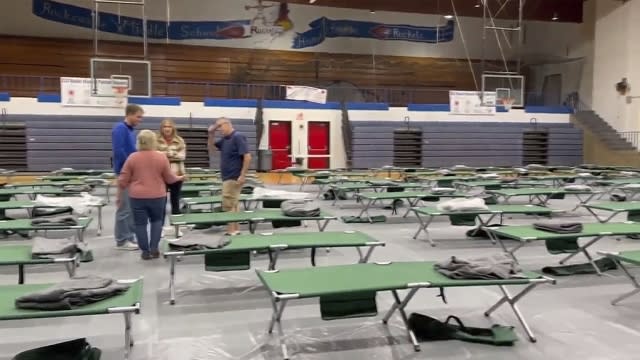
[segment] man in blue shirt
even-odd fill
[[[124,121],[116,123],[112,130],[112,155],[114,171],[118,177],[129,155],[136,151],[136,139],[135,128],[142,120],[144,113],[143,109],[139,105],[129,104],[125,110],[125,117]],[[124,250],[137,250],[138,248],[135,237],[135,226],[129,200],[128,191],[125,189],[121,191],[122,196],[116,210],[114,236],[116,243],[116,248]]]
[[[215,124],[209,127],[209,134],[210,140],[213,140],[216,131],[220,131],[222,137],[214,143],[216,149],[220,151],[220,165],[221,177],[223,182],[222,195],[223,199],[222,206],[222,211],[238,212],[238,205],[242,187],[246,180],[246,176],[251,162],[251,155],[249,151],[246,137],[234,129],[230,120],[226,118],[219,118]],[[239,225],[236,223],[229,223],[227,229],[227,235],[235,235],[239,234]]]

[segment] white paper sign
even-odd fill
[[[450,91],[450,114],[469,115],[495,115],[496,111],[496,92],[484,92],[484,105],[481,91]]]
[[[286,99],[291,100],[300,100],[312,102],[317,103],[325,104],[327,99],[327,92],[325,89],[321,89],[312,87],[302,86],[286,86]]]

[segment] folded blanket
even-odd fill
[[[282,190],[270,189],[265,188],[261,187],[256,187],[253,191],[251,198],[256,199],[266,199],[270,198],[287,200],[292,199],[308,199],[311,197],[309,193],[301,192],[294,192]]]
[[[484,174],[479,174],[475,175],[479,178],[486,179],[496,179],[500,178],[500,175],[493,173],[486,173]]]
[[[590,186],[577,184],[575,185],[568,185],[564,187],[564,190],[569,191],[593,191],[593,190]]]
[[[90,185],[86,184],[84,185],[67,185],[63,186],[63,190],[65,191],[72,192],[89,192],[93,189],[92,188]]]
[[[320,207],[315,203],[302,200],[287,200],[282,203],[281,206],[282,213],[287,216],[294,217],[313,217],[320,216]]]
[[[526,277],[518,265],[512,257],[506,254],[497,254],[487,257],[467,258],[467,259],[454,256],[444,261],[434,264],[434,268],[440,273],[452,279],[499,279],[522,278]]]
[[[638,189],[640,188],[640,184],[627,184],[625,185],[624,185],[620,188],[633,189]]]
[[[580,233],[582,231],[583,227],[581,223],[534,223],[533,226],[536,229],[544,231],[562,234]]]
[[[76,243],[73,238],[65,238],[53,239],[41,237],[38,236],[33,238],[32,255],[35,258],[47,256],[48,255],[75,254],[78,250]]]
[[[62,226],[60,225],[73,226],[79,225],[77,219],[72,216],[62,216],[58,217],[54,217],[31,219],[31,225],[41,227]]]
[[[123,293],[129,288],[129,285],[118,283],[112,279],[95,276],[91,276],[76,277],[52,286],[43,290],[23,295],[15,299],[15,307],[21,309],[48,310],[71,310],[89,304],[104,300]]]
[[[103,198],[86,193],[81,193],[80,196],[50,197],[39,195],[38,194],[35,200],[36,204],[49,207],[72,207],[76,214],[83,216],[88,215],[92,207],[101,206],[105,204]]]
[[[483,199],[479,198],[457,198],[442,202],[436,206],[439,211],[446,211],[450,212],[455,211],[460,211],[483,210],[489,210]]]
[[[435,187],[430,190],[430,192],[433,194],[450,194],[455,192],[456,190],[455,188],[445,187]]]
[[[179,250],[196,250],[217,249],[222,248],[230,243],[231,241],[230,237],[226,236],[215,236],[205,232],[192,231],[187,233],[182,237],[177,239],[168,241],[169,247],[170,249]]]

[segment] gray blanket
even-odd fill
[[[516,262],[511,257],[506,254],[497,254],[489,257],[467,258],[467,259],[454,256],[444,261],[435,264],[434,267],[440,273],[452,279],[499,279],[522,278],[526,278]]]
[[[66,226],[75,226],[79,224],[76,218],[72,216],[59,216],[57,217],[51,217],[34,219],[30,222],[33,226],[44,227]]]
[[[281,209],[284,215],[292,217],[315,217],[320,216],[320,207],[312,202],[301,200],[288,200],[281,203]]]
[[[86,276],[82,277],[78,277],[59,283],[41,291],[30,293],[19,297],[15,299],[15,307],[21,309],[48,310],[71,310],[86,305],[107,299],[114,296],[124,293],[129,287],[129,285],[117,283],[115,280],[96,276]]]
[[[550,232],[564,234],[579,233],[582,231],[583,227],[581,223],[549,223],[540,222],[532,224],[535,229]]]
[[[230,243],[231,239],[227,236],[214,235],[203,232],[198,232],[194,231],[185,234],[183,237],[169,241],[169,248],[176,250],[197,250],[216,249],[221,248]]]
[[[86,184],[87,185],[64,185],[63,187],[63,191],[74,192],[88,192],[92,191],[92,187],[90,185]]]
[[[80,251],[72,237],[68,238],[52,239],[40,237],[38,236],[33,238],[32,255],[34,258],[53,257],[52,255],[67,255],[65,256],[73,255]]]

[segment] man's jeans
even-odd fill
[[[116,209],[114,236],[118,246],[124,245],[126,241],[135,242],[135,227],[128,190],[121,190],[121,200],[120,207]]]
[[[148,254],[151,252],[157,252],[161,236],[164,220],[166,208],[166,197],[153,199],[141,199],[131,198],[131,204],[135,222],[136,234],[139,248],[141,249],[143,254]],[[149,233],[147,233],[147,226],[150,225]]]

